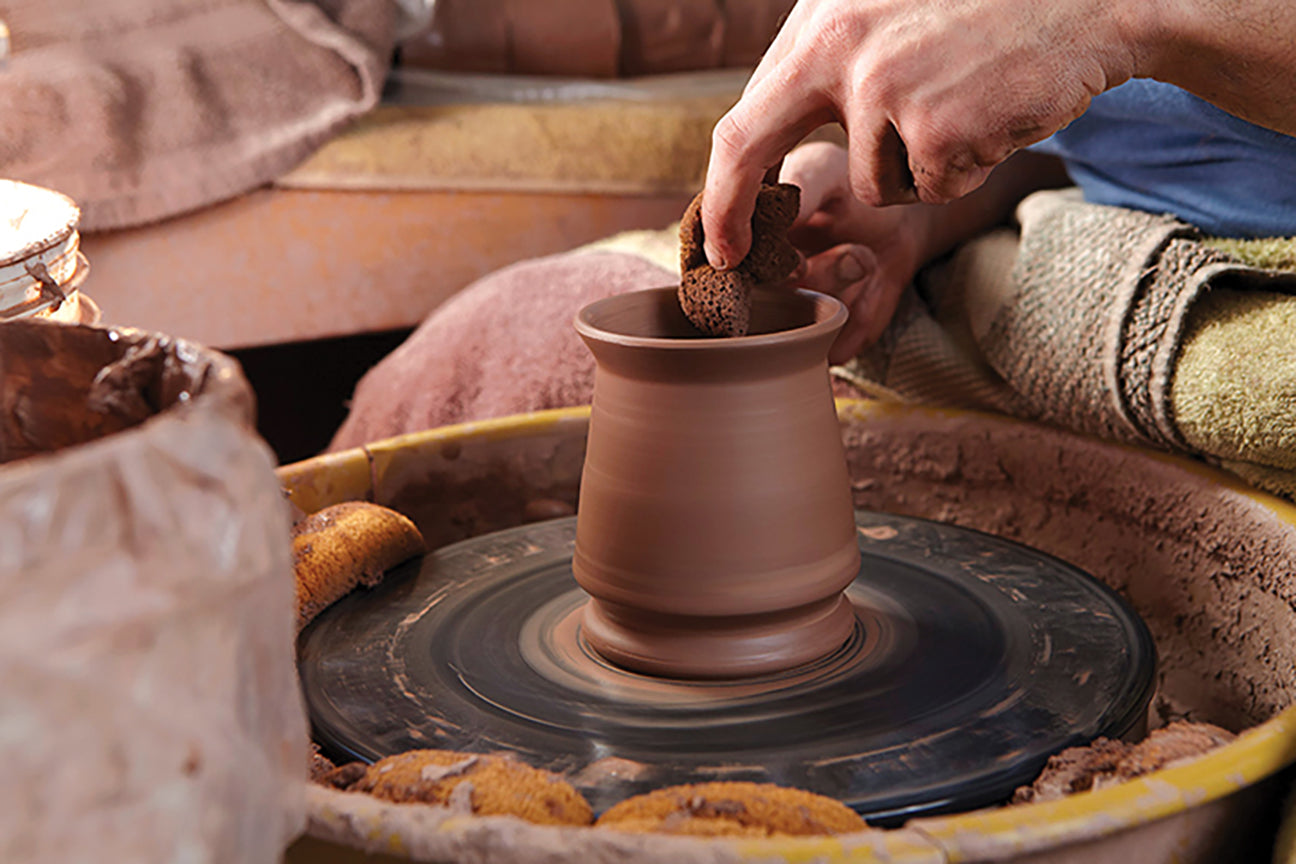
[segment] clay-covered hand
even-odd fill
[[[873,206],[919,200],[937,204],[963,195],[980,185],[993,167],[1022,146],[1042,139],[1083,113],[1093,96],[1130,78],[1136,66],[1126,17],[1145,12],[1143,3],[1113,3],[1102,0],[800,0],[751,78],[741,99],[714,128],[703,210],[708,260],[720,270],[743,259],[749,244],[748,222],[761,177],[813,129],[836,118],[847,128],[850,145],[850,187],[859,200]]]
[[[830,351],[830,363],[842,363],[879,338],[894,313],[900,293],[924,263],[923,240],[935,209],[920,205],[880,208],[861,203],[851,193],[847,173],[847,152],[839,146],[814,142],[795,149],[784,162],[781,180],[801,186],[800,210],[790,236],[807,257],[805,271],[794,280],[797,285],[837,297],[846,305],[850,317]]]

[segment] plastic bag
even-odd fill
[[[253,434],[251,391],[234,361],[190,344],[144,333],[32,322],[0,323],[0,495],[0,757],[7,779],[0,787],[0,861],[274,862],[301,827],[308,740],[294,669],[289,519],[267,447]]]

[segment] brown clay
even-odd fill
[[[840,591],[858,574],[859,558],[846,467],[827,374],[826,351],[846,318],[837,300],[807,292],[760,292],[752,311],[752,336],[718,339],[698,338],[676,303],[674,287],[613,296],[583,308],[575,325],[597,361],[589,439],[581,489],[573,570],[577,580],[593,597],[582,619],[584,636],[605,657],[630,669],[681,677],[736,677],[790,668],[828,653],[845,641],[853,627],[854,613]]]
[[[1114,785],[1199,756],[1234,739],[1233,733],[1211,724],[1178,721],[1152,732],[1149,737],[1135,744],[1100,737],[1088,746],[1068,748],[1050,758],[1045,768],[1032,785],[1020,787],[1014,794],[1013,803],[1018,804],[1055,800],[1073,794]]]
[[[741,336],[748,332],[753,289],[759,286],[781,282],[793,272],[799,261],[797,250],[788,239],[787,234],[799,211],[800,189],[792,184],[763,184],[758,194],[752,219],[752,244],[748,255],[733,270],[717,271],[708,264],[703,246],[704,235],[701,218],[701,192],[693,199],[682,218],[679,231],[681,284],[679,291],[679,304],[690,322],[704,334],[716,336]]]

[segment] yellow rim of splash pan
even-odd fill
[[[1265,779],[1296,760],[1296,709],[1295,705],[1239,735],[1234,741],[1190,762],[1103,789],[1076,794],[1060,800],[914,820],[901,829],[835,838],[786,838],[729,842],[740,857],[752,860],[780,859],[790,862],[892,862],[898,864],[971,861],[1054,848],[1064,844],[1097,839],[1175,815],[1229,795]],[[321,456],[279,468],[279,477],[289,497],[308,512],[341,500],[369,498],[391,454],[411,449],[438,448],[454,442],[504,440],[543,434],[565,424],[579,425],[589,419],[589,407],[538,412],[439,428],[386,439],[364,447]],[[1248,487],[1230,475],[1187,459],[1139,450],[1144,457],[1167,462],[1255,501],[1296,529],[1296,506]],[[861,400],[839,401],[839,414],[857,419],[896,413],[947,418],[979,416],[972,413]],[[998,422],[1023,422],[995,416]]]

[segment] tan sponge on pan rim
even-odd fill
[[[702,193],[698,194],[687,208],[680,225],[680,259],[681,281],[679,299],[682,311],[696,328],[708,336],[741,336],[747,334],[750,319],[751,291],[758,286],[781,282],[795,270],[799,262],[799,254],[786,235],[796,218],[800,202],[800,190],[796,185],[781,184],[762,184],[758,194],[752,219],[752,246],[747,256],[733,270],[717,271],[708,264],[703,247],[704,235],[701,218]]]
[[[294,525],[292,542],[298,630],[302,628],[324,609],[361,585],[372,586],[378,583],[386,571],[404,561],[426,551],[423,537],[412,521],[396,511],[369,502],[353,501],[333,505],[308,516]]]
[[[627,799],[608,809],[596,823],[597,827],[637,833],[647,832],[700,836],[766,837],[827,835],[862,831],[868,827],[860,816],[839,801],[803,790],[764,783],[740,782],[712,782],[669,787]]]
[[[462,815],[510,815],[538,824],[584,826],[592,822],[592,810],[585,798],[572,786],[558,776],[503,756],[428,749],[409,751],[384,758],[370,765],[351,763],[335,769],[320,779],[322,783],[351,792],[363,792],[394,803],[418,803],[446,807]]]

